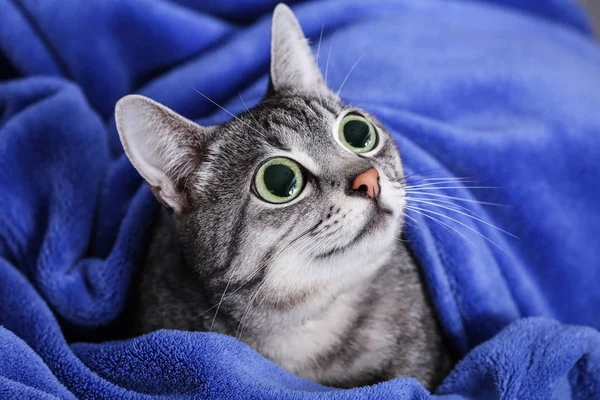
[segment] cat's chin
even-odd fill
[[[382,240],[387,236],[394,236],[398,225],[394,223],[394,214],[392,210],[378,205],[370,212],[371,216],[367,218],[365,222],[351,237],[347,242],[342,245],[338,243],[332,243],[331,248],[314,255],[314,259],[327,259],[350,252],[358,248],[363,249],[365,246],[368,253],[369,247],[374,245],[374,240],[377,244],[374,247],[378,247]]]
[[[364,281],[386,263],[392,255],[396,246],[396,238],[399,232],[399,222],[396,213],[392,211],[373,208],[371,217],[365,218],[363,226],[358,226],[352,230],[353,239],[344,243],[330,242],[325,249],[317,254],[304,254],[307,258],[300,257],[296,251],[284,252],[268,270],[268,279],[281,293],[284,286],[289,291],[308,290],[327,285],[330,291],[334,291],[338,288],[347,287],[355,282]]]
[[[318,254],[313,255],[316,262],[325,261],[333,265],[338,265],[353,268],[359,268],[362,266],[377,264],[377,260],[385,257],[392,252],[395,245],[397,235],[399,234],[399,223],[395,213],[391,209],[380,206],[375,206],[371,212],[372,216],[366,220],[364,226],[356,230],[352,239],[342,246],[331,246],[331,249],[327,249]]]

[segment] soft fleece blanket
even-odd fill
[[[508,205],[500,208],[462,201],[465,214],[472,212],[520,239],[511,237],[463,214],[421,205],[459,232],[416,213],[405,234],[419,259],[445,331],[460,362],[433,397],[445,399],[600,399],[600,245],[600,51],[580,9],[567,0],[436,1],[432,0],[333,1],[297,2],[293,6],[334,91],[346,80],[340,96],[376,114],[396,137],[408,173],[420,177],[468,177],[498,189],[447,188],[434,193]],[[209,333],[161,331],[127,341],[97,342],[123,310],[127,292],[144,250],[144,237],[157,204],[123,154],[115,129],[112,110],[119,97],[132,92],[145,94],[202,123],[224,121],[228,116],[193,90],[197,89],[235,113],[244,110],[238,94],[249,104],[257,103],[266,89],[272,0],[203,1],[97,0],[0,0],[0,399],[128,398],[279,399],[428,399],[431,395],[414,379],[400,378],[371,387],[343,390],[327,388],[290,375],[232,337]]]

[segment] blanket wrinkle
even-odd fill
[[[212,333],[163,330],[127,340],[99,341],[123,312],[130,286],[146,250],[144,242],[158,204],[124,154],[115,129],[114,104],[121,96],[135,92],[151,97],[201,124],[219,124],[259,102],[267,87],[271,12],[277,0],[202,1],[198,0],[103,0],[75,1],[0,0],[0,393],[1,399],[149,399],[153,398],[254,399],[600,399],[600,264],[596,253],[600,245],[600,164],[600,47],[591,34],[584,12],[571,0],[381,0],[376,5],[366,0],[295,1],[293,7],[332,89],[347,102],[380,117],[397,142],[410,184],[424,183],[423,179],[467,177],[474,182],[453,183],[416,194],[432,201],[443,199],[463,208],[450,209],[419,203],[422,213],[411,209],[404,234],[422,267],[424,279],[452,349],[461,360],[433,395],[413,378],[403,377],[371,386],[346,390],[330,388],[293,376],[233,337]],[[197,94],[196,89],[223,107],[226,111]]]

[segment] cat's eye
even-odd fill
[[[265,161],[258,169],[255,176],[254,183],[256,192],[260,198],[270,203],[285,203],[293,200],[301,193],[304,187],[304,177],[301,168],[298,163],[288,158],[282,157],[277,157]]]
[[[365,153],[374,149],[377,144],[378,140],[376,129],[374,127],[367,119],[355,113],[350,113],[344,116],[339,125],[339,138],[342,144],[355,153]]]

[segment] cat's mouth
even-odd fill
[[[358,244],[372,233],[378,230],[386,228],[388,219],[394,215],[393,210],[383,205],[379,202],[375,202],[373,207],[368,208],[370,215],[367,217],[366,222],[358,232],[353,237],[353,238],[344,245],[339,247],[337,246],[330,250],[315,256],[316,259],[328,258],[334,255],[342,253]]]

